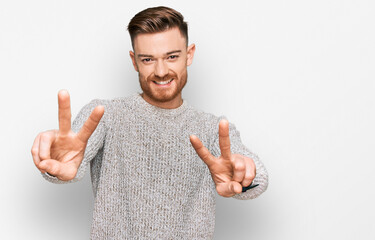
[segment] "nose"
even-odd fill
[[[161,60],[162,61],[158,60],[160,61],[157,61],[155,65],[155,69],[154,72],[155,76],[162,78],[168,74],[168,68],[165,62]]]

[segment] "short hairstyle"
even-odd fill
[[[130,21],[127,29],[128,29],[130,35],[133,48],[134,48],[134,40],[137,35],[143,33],[156,33],[165,31],[172,28],[177,27],[182,35],[186,40],[186,46],[188,43],[188,27],[186,23],[182,14],[174,9],[162,6],[157,7],[148,8],[136,14]]]

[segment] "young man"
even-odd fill
[[[195,44],[188,45],[187,25],[178,11],[164,7],[148,8],[134,16],[128,25],[134,51],[129,52],[135,69],[139,74],[139,80],[143,93],[124,98],[109,100],[94,100],[83,108],[71,126],[70,100],[67,91],[60,91],[58,95],[59,109],[59,129],[41,133],[36,138],[32,149],[32,153],[35,164],[47,180],[56,183],[63,183],[76,181],[82,178],[88,164],[90,164],[95,201],[91,239],[209,239],[213,238],[215,210],[215,192],[222,196],[240,199],[250,199],[258,196],[267,189],[268,177],[266,170],[257,157],[242,144],[237,129],[225,120],[196,110],[182,100],[181,92],[187,81],[187,68],[192,62],[195,49]]]

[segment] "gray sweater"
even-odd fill
[[[220,156],[220,150],[218,140],[218,124],[221,118],[194,109],[185,101],[178,109],[162,109],[149,104],[138,94],[129,97],[110,100],[94,100],[84,107],[77,116],[72,125],[73,131],[77,132],[96,105],[104,105],[105,113],[97,128],[89,140],[82,163],[75,179],[68,182],[73,182],[81,179],[90,162],[91,176],[95,201],[91,234],[91,239],[213,239],[215,216],[215,186],[207,166],[197,155],[189,140],[191,134],[197,135],[214,156]],[[268,176],[266,170],[256,155],[249,151],[241,142],[239,134],[234,125],[230,124],[230,136],[232,153],[238,153],[250,157],[255,161],[257,174],[254,180],[259,186],[233,197],[239,199],[251,199],[256,197],[266,190],[268,183]],[[45,174],[46,179],[55,183],[67,183]]]

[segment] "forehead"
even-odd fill
[[[163,32],[153,33],[145,33],[139,34],[135,37],[134,42],[134,49],[137,54],[147,54],[154,55],[163,54],[171,51],[172,50],[179,50],[184,51],[186,47],[185,39],[180,32],[178,28],[173,28]]]

